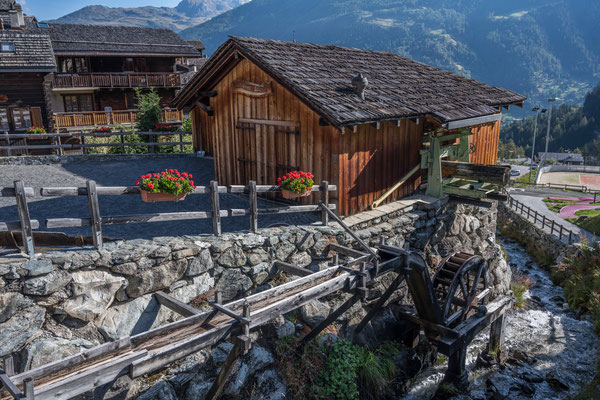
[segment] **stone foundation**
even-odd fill
[[[159,305],[151,293],[161,290],[182,301],[200,306],[218,290],[227,301],[270,288],[285,279],[272,268],[273,260],[281,260],[316,271],[325,268],[331,260],[327,245],[333,243],[358,248],[351,237],[334,223],[330,227],[308,226],[263,229],[257,233],[225,234],[221,237],[207,236],[162,237],[151,240],[136,240],[107,243],[103,250],[53,251],[41,255],[38,260],[0,264],[0,330],[3,339],[0,343],[0,357],[10,353],[16,354],[17,370],[28,369],[119,337],[139,333],[181,317]],[[496,208],[486,209],[454,203],[436,202],[418,202],[354,225],[355,232],[370,245],[376,245],[384,238],[389,245],[408,246],[424,255],[433,272],[439,261],[454,251],[460,250],[483,255],[490,263],[489,277],[495,295],[509,291],[510,271],[495,240]],[[299,313],[305,323],[313,327],[349,295],[341,293],[303,307]],[[340,319],[348,327],[356,324],[365,313],[363,305],[358,303]],[[277,332],[295,333],[294,324],[282,318],[275,324]]]

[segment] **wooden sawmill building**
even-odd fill
[[[390,53],[324,45],[235,37],[231,37],[213,55],[194,78],[175,98],[177,107],[191,109],[195,149],[214,155],[216,177],[220,184],[246,184],[251,179],[260,184],[275,184],[276,178],[293,169],[314,172],[316,182],[325,180],[338,186],[337,201],[340,215],[350,215],[366,209],[419,163],[424,133],[442,128],[448,130],[470,128],[474,133],[470,139],[474,144],[470,162],[494,166],[497,159],[502,107],[522,104],[526,98],[514,92],[482,83]],[[387,200],[394,200],[412,193],[421,182],[420,174],[416,174]],[[357,79],[359,72],[368,82]]]

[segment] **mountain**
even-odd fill
[[[206,46],[209,54],[232,35],[300,41],[390,51],[476,79],[517,91],[540,103],[549,96],[557,96],[569,102],[580,103],[600,77],[600,43],[597,32],[597,24],[600,19],[600,2],[596,0],[507,0],[501,1],[473,0],[254,0],[199,25],[183,30],[180,35],[186,39],[201,39]],[[516,114],[525,115],[524,110]]]
[[[600,83],[591,92],[586,95],[583,106],[563,104],[553,109],[549,142],[549,152],[580,149],[586,155],[597,156],[600,149]],[[534,115],[521,120],[503,125],[500,136],[502,141],[509,144],[513,142],[515,146],[524,148],[527,155],[531,155],[531,149],[535,120]],[[546,133],[548,122],[548,113],[539,115],[535,154],[544,150]]]
[[[81,24],[148,27],[159,28],[166,28],[178,31],[205,22],[211,18],[249,1],[250,0],[182,0],[175,8],[165,7],[152,7],[116,8],[97,5],[88,6],[50,22],[70,24]]]

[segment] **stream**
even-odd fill
[[[578,320],[566,304],[562,288],[553,284],[547,272],[539,267],[522,246],[515,241],[498,236],[499,243],[505,248],[512,271],[531,279],[533,285],[525,294],[526,303],[524,308],[511,310],[507,316],[505,347],[508,357],[504,366],[475,369],[477,355],[486,345],[489,333],[489,328],[478,335],[468,348],[467,363],[470,385],[468,392],[453,399],[537,399],[541,400],[570,398],[593,379],[598,361],[597,340],[592,324],[586,320]],[[442,379],[447,363],[423,370],[413,381],[404,400],[426,399],[431,397]]]

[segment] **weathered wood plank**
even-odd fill
[[[230,375],[238,360],[245,352],[245,345],[241,340],[237,340],[234,345],[227,357],[216,379],[213,383],[206,396],[206,400],[216,400],[220,395]]]
[[[0,231],[6,231],[21,230],[21,225],[20,221],[7,221],[5,222],[0,222]],[[38,220],[31,220],[31,228],[34,229],[39,229],[40,225]]]
[[[271,120],[254,118],[238,118],[238,122],[242,123],[262,125],[278,126],[293,127],[297,128],[299,126],[298,122],[294,121]]]
[[[329,245],[329,249],[348,256],[357,258],[358,257],[362,257],[366,255],[366,253],[350,248],[346,246],[340,245],[336,243],[332,243],[330,244]]]
[[[494,166],[459,162],[447,161],[442,160],[442,172],[444,177],[449,176],[466,179],[490,183],[504,186],[509,184],[510,179],[510,166]]]
[[[345,312],[353,306],[357,301],[362,298],[356,294],[347,300],[339,307],[330,314],[314,328],[301,340],[299,346],[304,347],[307,343],[315,338],[326,328],[332,323],[336,320]]]
[[[33,236],[31,220],[27,203],[27,200],[25,192],[25,188],[23,182],[19,180],[14,182],[15,198],[16,200],[21,230],[23,246],[25,252],[31,259],[35,258],[35,253]]]
[[[210,186],[211,206],[212,216],[213,234],[216,236],[220,236],[222,232],[221,218],[220,207],[220,202],[218,188],[218,183],[215,181],[211,181]]]
[[[88,205],[90,216],[90,224],[92,228],[92,238],[94,246],[98,249],[101,249],[103,246],[102,227],[102,223],[100,215],[98,197],[96,186],[96,182],[92,180],[88,180],[86,183],[86,190],[88,194]]]
[[[101,221],[103,225],[125,224],[136,223],[144,223],[170,221],[197,219],[208,219],[212,218],[212,212],[199,212],[185,212],[163,213],[123,216],[111,216],[101,217]],[[46,228],[80,227],[89,226],[91,222],[90,218],[52,218],[46,220]],[[228,216],[227,210],[220,210],[220,217]]]
[[[43,187],[40,192],[43,197],[64,196],[87,196],[87,187]],[[98,195],[136,195],[140,193],[140,190],[138,186],[121,187],[109,187],[97,186],[97,191]],[[203,186],[199,186],[189,195],[210,194],[210,187]],[[218,193],[227,193],[227,186],[218,186]]]
[[[14,187],[0,187],[0,197],[15,197],[15,191]],[[31,187],[25,187],[24,189],[26,197],[33,197],[35,193],[34,194],[34,189]]]
[[[171,296],[161,291],[153,293],[159,303],[164,306],[186,317],[201,314],[199,310],[189,305],[182,302]]]
[[[257,185],[257,193],[277,192],[281,192],[281,188],[276,185]],[[240,185],[228,185],[228,193],[248,193],[249,191],[248,186]],[[317,192],[321,191],[320,185],[314,185],[311,189],[312,192]],[[335,185],[328,185],[328,191],[337,191],[337,186]]]
[[[0,370],[0,388],[3,388],[8,391],[11,396],[15,399],[19,399],[23,398],[23,394],[10,378],[4,371]]]
[[[277,260],[272,264],[279,270],[297,276],[303,277],[314,274],[314,272],[305,268],[297,267],[297,266],[281,261]]]

